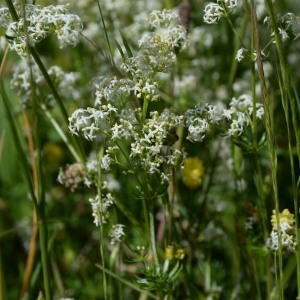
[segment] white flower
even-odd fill
[[[294,240],[294,236],[292,235],[287,234],[286,232],[281,230],[281,243],[282,247],[288,249],[288,250],[293,252],[295,251],[296,243]],[[279,235],[277,231],[273,230],[272,229],[270,236],[267,241],[266,244],[268,248],[274,251],[277,251],[279,248]]]
[[[122,239],[125,235],[124,229],[125,225],[121,224],[117,224],[112,226],[109,236],[111,239],[111,244],[113,244],[113,245],[119,242],[121,242]]]
[[[89,172],[97,173],[98,169],[98,162],[96,158],[92,158],[88,160],[86,164],[87,170]]]
[[[210,3],[206,5],[204,9],[204,16],[203,18],[205,23],[212,24],[217,23],[221,17],[224,11],[222,7],[218,4],[214,3]]]
[[[165,9],[161,11],[157,10],[152,11],[149,15],[147,19],[150,25],[155,28],[160,27],[169,27],[172,23],[174,24],[177,19],[178,21],[178,14],[174,11]]]
[[[110,170],[110,166],[112,161],[112,159],[109,154],[105,154],[102,158],[101,163],[101,168],[107,170],[107,171]]]
[[[10,15],[9,10],[7,7],[0,7],[0,27],[7,27],[9,23],[10,19]]]
[[[255,61],[256,61],[257,57],[257,53],[255,49],[252,56],[252,60]],[[261,56],[263,57],[267,57],[267,55],[263,52],[265,51],[261,50]]]
[[[237,51],[236,57],[235,55],[235,60],[239,61],[238,62],[242,61],[242,60],[244,57],[244,55],[243,55],[246,50],[247,49],[241,48]]]
[[[237,6],[238,2],[238,0],[219,0],[216,2],[220,3],[218,2],[223,2],[226,7],[226,8],[231,9],[235,8]]]
[[[282,41],[284,42],[289,39],[289,37],[286,31],[286,30],[279,28],[278,29],[281,36]]]
[[[232,115],[234,114],[234,110],[232,109],[224,109],[222,115],[225,119],[230,120],[232,119]]]
[[[76,45],[79,39],[79,34],[82,30],[83,24],[80,18],[76,15],[68,13],[68,5],[60,5],[54,6],[52,5],[43,7],[38,5],[26,4],[25,7],[25,11],[26,21],[23,17],[17,22],[12,22],[7,25],[7,32],[14,34],[10,44],[10,49],[15,51],[20,55],[25,55],[27,43],[31,46],[33,46],[52,33],[56,35],[62,48],[65,44]],[[3,24],[7,21],[5,18],[5,10],[2,14]],[[26,31],[24,28],[26,22]]]
[[[94,222],[97,227],[101,224],[103,224],[107,223],[107,220],[109,216],[109,213],[108,208],[114,203],[114,199],[110,193],[105,194],[107,195],[100,198],[98,194],[95,198],[90,198],[89,201],[91,203],[92,209],[92,215],[94,218]]]

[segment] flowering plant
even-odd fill
[[[205,4],[184,0],[180,4],[166,0],[166,8],[158,1],[109,1],[103,2],[79,1],[69,4],[62,1],[58,4],[8,0],[0,8],[0,50],[3,55],[1,66],[1,99],[6,121],[0,124],[0,182],[5,188],[0,193],[0,211],[9,217],[2,222],[7,228],[0,237],[7,238],[11,227],[22,250],[16,261],[25,274],[14,275],[14,268],[7,270],[6,257],[11,251],[5,246],[0,273],[17,276],[20,290],[10,292],[11,281],[4,279],[8,298],[81,299],[134,299],[148,297],[154,299],[231,299],[249,296],[254,299],[293,298],[300,296],[300,268],[298,250],[298,167],[300,154],[299,127],[299,99],[296,87],[299,79],[296,39],[299,35],[296,14],[280,12],[297,8],[292,2],[283,4],[284,8],[270,0],[258,1],[216,0]],[[285,275],[294,273],[298,280],[286,289]],[[292,265],[297,266],[286,271],[284,264]],[[24,173],[14,172],[21,165]],[[20,210],[15,207],[15,198],[20,204]],[[0,288],[0,298],[4,293]]]

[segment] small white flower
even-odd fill
[[[235,55],[235,60],[239,61],[238,62],[242,61],[244,57],[244,53],[246,50],[247,49],[241,48],[237,51],[236,57]]]
[[[178,14],[174,11],[165,9],[161,11],[157,10],[152,11],[149,15],[147,19],[150,25],[155,28],[162,27],[168,27],[177,20],[178,20]]]
[[[289,37],[286,31],[286,30],[279,28],[278,29],[281,36],[282,41],[284,42],[289,39]]]
[[[281,243],[282,247],[288,249],[288,250],[293,252],[295,251],[296,243],[294,240],[294,236],[292,235],[287,234],[286,232],[281,230]],[[276,252],[279,248],[279,235],[277,231],[273,230],[272,231],[266,243],[267,247],[272,250]]]
[[[238,0],[219,0],[216,2],[220,3],[218,2],[223,2],[226,7],[226,8],[231,9],[235,8],[237,6],[238,2]]]
[[[111,194],[112,193],[107,193],[105,197],[104,195],[100,200],[100,198],[98,194],[95,198],[90,198],[89,201],[91,203],[92,209],[92,215],[94,218],[94,223],[97,227],[101,224],[103,224],[107,223],[107,220],[109,216],[109,213],[108,208],[114,203],[114,199]]]
[[[213,24],[218,22],[224,12],[223,8],[218,4],[214,3],[210,3],[206,5],[204,9],[204,17],[203,15],[204,22],[208,23],[209,24]]]
[[[224,109],[222,115],[225,119],[230,120],[232,119],[232,116],[234,112],[234,110],[230,109]]]
[[[256,61],[257,57],[257,53],[255,49],[252,56],[252,60],[255,61]],[[261,56],[263,57],[267,57],[267,55],[263,52],[265,51],[261,50]]]
[[[115,244],[122,241],[122,239],[125,235],[124,229],[125,225],[121,224],[117,224],[112,226],[109,236],[111,239],[111,244]]]
[[[86,164],[87,170],[88,172],[92,172],[97,173],[98,169],[98,162],[96,158],[91,158],[93,159],[89,159]]]
[[[101,163],[101,168],[107,170],[107,171],[110,170],[110,166],[112,161],[112,159],[109,154],[105,154],[102,158]]]

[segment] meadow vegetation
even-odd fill
[[[147,0],[90,0],[66,1],[0,0],[0,295],[1,299],[77,299],[158,299],[162,300],[181,299],[255,299],[266,300],[300,299],[299,199],[300,167],[300,54],[300,7],[297,1],[245,0]]]

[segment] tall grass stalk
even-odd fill
[[[276,213],[277,219],[277,229],[279,237],[278,265],[275,271],[279,273],[279,275],[276,279],[276,285],[278,292],[279,299],[284,299],[283,288],[283,265],[282,256],[281,233],[279,227],[279,200],[278,195],[277,172],[277,152],[275,144],[275,136],[273,128],[274,128],[271,122],[271,113],[270,108],[272,107],[270,104],[270,96],[268,93],[265,80],[262,60],[260,40],[257,17],[255,7],[254,1],[251,0],[251,17],[253,26],[254,36],[254,42],[257,55],[257,66],[261,90],[263,102],[265,113],[265,127],[267,136],[269,153],[270,157],[273,194]]]
[[[36,251],[36,245],[38,233],[38,229],[37,216],[35,208],[33,206],[32,217],[32,235],[31,233],[29,252],[27,258],[25,272],[23,279],[23,282],[20,294],[20,299],[24,299],[23,298],[28,288],[34,264],[34,259]],[[26,134],[28,139],[28,144],[30,155],[31,162],[32,166],[32,174],[35,194],[37,198],[39,194],[39,186],[38,181],[37,168],[35,154],[35,148],[33,139],[32,135],[31,126],[26,110],[22,108],[22,112],[23,120],[25,127]]]
[[[280,89],[282,107],[283,107],[285,117],[288,143],[288,150],[289,156],[293,199],[294,205],[296,228],[299,228],[299,216],[298,212],[299,210],[298,197],[295,168],[294,163],[294,155],[292,143],[295,136],[298,161],[300,161],[299,148],[299,100],[296,92],[293,96],[292,89],[293,84],[292,82],[285,52],[283,46],[277,23],[275,9],[277,8],[268,0],[266,2],[272,22],[272,28],[274,31],[276,49],[279,61],[279,67],[278,78]],[[297,267],[297,276],[298,298],[300,295],[300,250],[298,246],[296,251]],[[298,230],[297,229],[296,237],[297,245],[300,242]],[[298,111],[296,106],[295,102],[298,102]],[[291,132],[292,128],[294,132]]]
[[[35,210],[37,214],[37,220],[38,224],[40,241],[41,253],[41,258],[43,267],[44,283],[45,294],[46,300],[52,299],[51,287],[50,278],[50,272],[48,258],[47,235],[47,227],[45,217],[45,209],[44,196],[42,199],[36,198],[41,196],[41,192],[40,187],[41,182],[39,182],[39,193],[36,197],[35,191],[34,184],[30,170],[31,168],[28,163],[26,155],[23,149],[23,143],[20,139],[15,119],[12,113],[12,108],[8,99],[2,80],[0,89],[2,97],[6,110],[16,147],[20,156],[28,186],[32,202]]]

